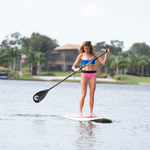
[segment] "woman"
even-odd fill
[[[81,70],[81,88],[82,92],[79,104],[79,116],[82,117],[82,110],[84,103],[85,98],[87,91],[87,85],[89,81],[90,97],[89,105],[90,107],[90,116],[92,117],[96,116],[93,113],[94,98],[94,94],[96,87],[96,71],[94,67],[95,61],[93,61],[93,62],[86,66]],[[81,61],[82,61],[82,65],[86,65],[88,62],[92,60],[98,56],[94,51],[94,50],[93,46],[92,46],[90,41],[85,41],[80,48],[79,51],[80,54],[77,57],[72,67],[72,70],[79,72],[80,70],[80,68],[76,68],[77,64]],[[105,65],[106,64],[107,56],[109,53],[109,48],[106,54],[105,52],[105,56],[103,61],[102,58],[99,57],[97,60],[103,65]],[[107,51],[104,49],[100,49],[105,51]]]

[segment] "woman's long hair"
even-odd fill
[[[94,56],[95,56],[94,53],[94,49],[91,43],[91,41],[85,41],[81,46],[79,50],[79,53],[84,53],[85,52],[84,49],[85,46],[89,46],[90,48],[90,53]]]

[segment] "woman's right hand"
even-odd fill
[[[80,68],[76,68],[75,71],[78,72],[80,71]]]
[[[107,53],[108,55],[110,51],[108,50],[110,49],[107,49]]]

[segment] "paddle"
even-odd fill
[[[38,102],[42,101],[49,91],[58,85],[62,82],[66,80],[66,79],[70,77],[76,73],[78,72],[76,71],[74,72],[59,82],[53,86],[49,89],[48,89],[41,91],[40,91],[33,96],[33,98],[34,102],[38,103]],[[106,53],[107,53],[107,48],[106,51],[100,55],[98,56],[94,59],[85,65],[80,68],[81,71],[85,66],[86,66],[92,62],[96,60],[100,57]]]

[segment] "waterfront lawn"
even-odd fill
[[[118,83],[131,84],[138,84],[139,82],[150,83],[150,77],[143,77],[139,76],[127,75],[123,75],[122,81],[118,80]]]
[[[43,80],[41,79],[35,78],[31,76],[27,76],[23,75],[19,78],[21,79],[30,80]]]
[[[74,72],[72,71],[49,71],[47,72],[40,72],[41,76],[42,75],[46,74],[44,75],[48,74],[52,74],[54,76],[62,76],[66,77],[70,75],[70,74]],[[74,74],[73,76],[78,77],[82,76],[81,75],[80,71],[79,73]]]

